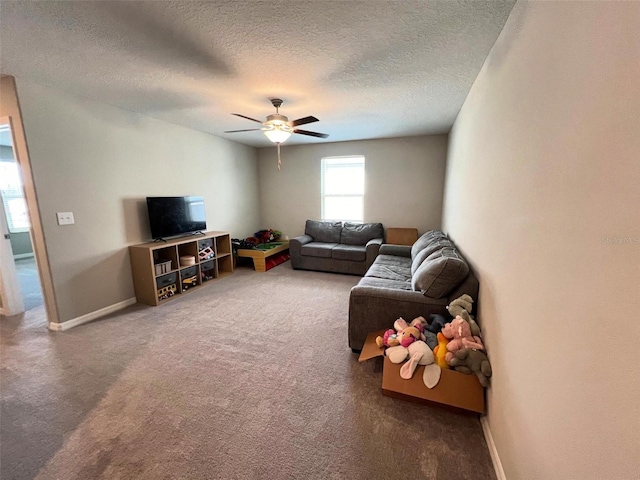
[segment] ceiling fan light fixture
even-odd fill
[[[265,130],[264,133],[270,141],[276,144],[282,143],[288,139],[291,134],[292,133],[283,129],[276,125],[273,129]]]

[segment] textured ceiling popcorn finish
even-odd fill
[[[275,97],[285,99],[280,112],[292,119],[312,115],[321,119],[312,130],[330,134],[328,141],[294,134],[286,144],[444,133],[448,132],[471,86],[513,7],[514,1],[271,1],[87,2],[0,2],[1,72],[149,116],[258,147],[271,145],[261,132],[226,134],[222,131],[254,127],[253,123],[229,114],[233,112],[260,119],[275,112],[268,99]]]

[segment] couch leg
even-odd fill
[[[361,350],[359,349],[351,348],[352,352],[355,354],[360,354],[361,352]]]

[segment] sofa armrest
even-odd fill
[[[366,244],[366,264],[367,270],[371,266],[377,256],[378,256],[380,247],[383,241],[383,238],[377,238],[369,240]]]
[[[349,322],[348,326],[349,340],[349,346],[357,351],[361,349],[368,334],[375,331],[391,328],[397,318],[402,317],[409,321],[419,316],[427,318],[430,314],[435,313],[448,316],[446,308],[448,302],[447,298],[436,299],[425,296],[419,292],[395,289],[363,286],[354,286],[351,290],[349,304]]]
[[[378,253],[386,255],[392,255],[404,257],[411,257],[411,246],[396,245],[390,244],[382,244]]]
[[[295,254],[300,255],[302,246],[309,243],[313,241],[313,237],[309,235],[303,235],[290,239],[289,246],[290,254],[293,255]]]

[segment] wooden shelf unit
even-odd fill
[[[157,306],[181,295],[196,290],[203,286],[233,273],[233,266],[230,234],[226,232],[211,231],[203,234],[169,240],[165,242],[151,242],[130,246],[129,249],[135,293],[138,302],[148,305]],[[181,266],[179,262],[180,256],[191,255],[195,256],[196,262],[194,266]],[[199,252],[208,247],[214,251],[214,257],[199,259]],[[171,262],[170,267],[164,272],[156,273],[156,263]],[[174,291],[173,295],[161,299],[159,292],[163,288],[167,291]]]

